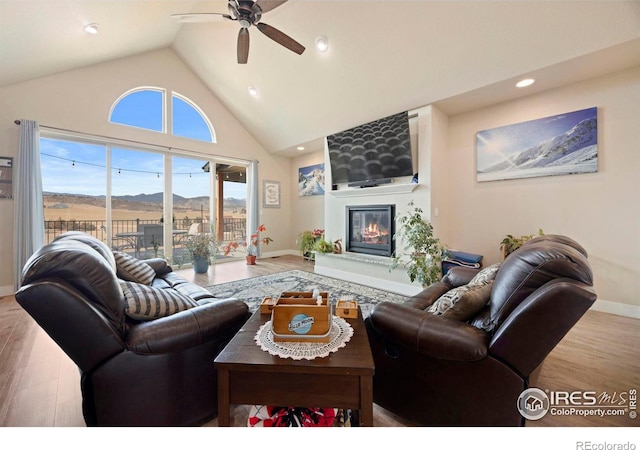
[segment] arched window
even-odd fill
[[[165,133],[169,130],[173,135],[206,142],[215,143],[215,133],[210,121],[198,106],[187,98],[174,92],[171,96],[171,114],[167,114],[166,99],[166,91],[160,88],[142,87],[125,92],[113,105],[109,115],[109,122]]]
[[[201,111],[199,107],[185,97],[173,92],[172,97],[172,135],[179,136],[209,142],[216,142],[212,126],[205,114]]]
[[[164,121],[165,113],[164,102],[165,90],[154,88],[138,88],[127,92],[117,99],[111,109],[109,120],[114,123],[146,129],[159,132],[165,132]]]

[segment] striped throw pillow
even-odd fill
[[[132,319],[143,321],[147,321],[167,316],[198,306],[198,304],[191,298],[172,289],[159,289],[129,281],[120,280],[120,285],[125,298],[125,314]]]
[[[134,257],[123,252],[113,251],[116,263],[116,269],[118,278],[125,280],[143,284],[150,285],[156,275],[156,274],[152,267],[144,262],[139,260]]]

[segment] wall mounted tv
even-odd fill
[[[408,112],[402,112],[328,136],[327,140],[332,176],[332,184],[337,185],[346,183],[350,186],[373,186],[391,181],[395,178],[414,175],[414,170]]]

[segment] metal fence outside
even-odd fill
[[[49,243],[58,236],[68,231],[81,231],[91,235],[104,242],[107,242],[107,220],[58,220],[45,220],[44,226],[45,230],[45,243]],[[244,239],[246,232],[246,218],[237,218],[225,217],[223,220],[223,241]],[[135,232],[139,230],[139,225],[152,224],[160,224],[160,222],[152,220],[146,220],[135,219],[131,220],[111,220],[112,243],[116,243],[118,234]],[[173,223],[173,230],[188,230],[193,223],[197,223],[201,221],[200,219],[176,219]]]

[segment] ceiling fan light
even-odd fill
[[[328,39],[324,36],[318,36],[315,41],[315,46],[318,51],[323,53],[327,51],[329,47]]]
[[[83,29],[84,32],[90,34],[97,34],[98,32],[98,24],[96,23],[91,23],[84,26]]]

